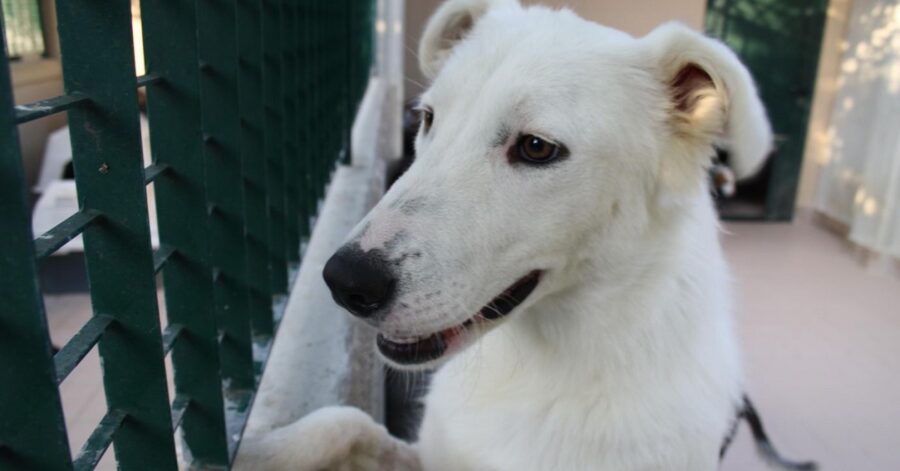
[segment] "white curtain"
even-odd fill
[[[816,209],[848,226],[851,241],[877,254],[900,257],[900,2],[881,0],[855,0],[850,14],[835,102],[829,132],[830,142],[817,190]]]

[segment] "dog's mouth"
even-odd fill
[[[437,360],[454,347],[462,344],[468,328],[480,323],[495,321],[506,316],[522,303],[533,292],[540,280],[541,270],[534,270],[518,280],[507,288],[479,310],[479,312],[461,324],[428,335],[405,338],[392,338],[379,333],[376,340],[377,348],[386,358],[399,365],[415,365]]]

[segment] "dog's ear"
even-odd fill
[[[452,50],[471,30],[477,21],[494,7],[505,5],[518,6],[517,0],[449,0],[438,8],[427,23],[419,45],[419,64],[422,72],[428,79],[433,79],[437,74]]]
[[[712,153],[711,145],[717,145],[729,151],[729,163],[739,179],[749,176],[757,171],[770,151],[772,144],[772,131],[749,72],[732,51],[721,43],[677,23],[669,23],[659,27],[641,40],[650,47],[651,65],[669,91],[671,122],[676,138],[683,139],[691,153]]]

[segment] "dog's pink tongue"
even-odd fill
[[[452,329],[447,329],[441,332],[440,334],[444,343],[448,349],[454,347],[457,342],[459,335],[456,329],[450,328]]]

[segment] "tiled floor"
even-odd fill
[[[839,238],[813,225],[806,216],[794,224],[729,224],[723,240],[736,280],[738,326],[744,347],[748,390],[760,411],[772,439],[786,457],[817,459],[823,471],[900,471],[900,278],[860,265],[852,249]],[[723,471],[745,471],[765,469],[753,454],[748,431],[744,428],[724,464]]]
[[[739,325],[744,347],[748,388],[774,441],[787,457],[818,459],[824,471],[891,471],[900,469],[900,279],[892,275],[882,275],[861,265],[851,249],[837,237],[814,225],[805,216],[793,224],[729,223],[723,240],[735,274]],[[63,383],[63,401],[73,449],[78,450],[105,410],[96,351]],[[47,296],[46,300],[49,320],[55,343],[62,344],[83,324],[91,310],[86,295]],[[765,469],[754,454],[746,428],[742,429],[721,470],[726,471],[749,471]],[[110,452],[99,469],[115,469]]]

